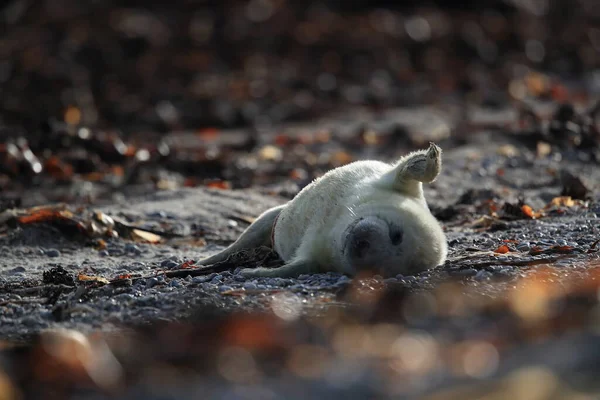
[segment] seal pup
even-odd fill
[[[207,265],[226,260],[230,255],[244,249],[270,245],[285,263],[282,267],[245,269],[240,272],[247,276],[276,277],[294,277],[301,274],[320,273],[331,271],[352,275],[364,270],[370,270],[384,276],[394,276],[398,274],[413,274],[442,264],[446,260],[447,248],[445,235],[439,223],[431,213],[424,196],[422,184],[433,182],[441,172],[442,150],[432,142],[428,149],[412,152],[393,164],[372,160],[356,161],[329,171],[305,187],[288,203],[267,210],[250,225],[233,244],[219,253],[200,262]]]

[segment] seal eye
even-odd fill
[[[402,241],[403,236],[402,231],[398,228],[391,228],[389,234],[392,245],[397,245],[401,243]]]

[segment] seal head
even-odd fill
[[[341,257],[343,263],[354,273],[368,271],[388,277],[400,274],[413,274],[442,263],[446,254],[446,248],[443,233],[439,226],[430,214],[423,212],[420,205],[407,202],[402,207],[386,209],[378,209],[372,213],[367,213],[354,220],[342,234],[341,241],[343,245]]]

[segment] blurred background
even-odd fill
[[[349,106],[385,107],[470,101],[490,106],[503,106],[510,98],[565,96],[599,91],[600,11],[593,1],[507,1],[461,2],[460,6],[450,1],[407,1],[399,5],[392,1],[304,1],[264,0],[240,1],[149,1],[67,0],[45,1],[13,0],[3,10],[0,75],[2,121],[7,129],[15,124],[33,132],[51,118],[96,128],[119,129],[125,133],[160,132],[184,129],[248,127],[311,118]]]
[[[430,140],[438,141],[467,132],[463,126],[470,119],[469,107],[509,111],[526,101],[590,105],[600,89],[600,9],[593,0],[523,0],[454,2],[450,1],[336,1],[236,0],[208,1],[12,0],[2,8],[0,48],[0,128],[3,144],[0,148],[0,188],[10,193],[21,193],[20,179],[28,179],[28,188],[85,181],[119,186],[151,182],[162,187],[206,185],[235,188],[290,180],[301,186],[329,168],[363,157],[391,158]],[[31,202],[95,197],[88,189],[77,188],[68,195],[44,195]],[[313,123],[294,138],[287,123]],[[493,121],[503,128],[511,119],[502,114]],[[141,167],[139,163],[158,164],[168,172]],[[318,125],[322,118],[331,118],[325,127]]]

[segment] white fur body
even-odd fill
[[[305,187],[288,203],[268,210],[259,216],[240,237],[236,242],[223,251],[203,261],[205,265],[226,260],[230,255],[245,248],[270,245],[273,237],[274,249],[286,264],[281,267],[247,269],[242,272],[250,276],[296,276],[300,274],[333,271],[353,275],[363,269],[373,270],[387,276],[415,273],[442,264],[445,260],[447,252],[446,240],[441,226],[428,209],[421,184],[432,182],[439,175],[441,168],[441,149],[432,143],[429,148],[408,154],[392,165],[377,161],[359,161],[331,170]]]
[[[431,214],[422,193],[402,193],[394,190],[381,179],[394,167],[382,162],[369,160],[354,162],[332,170],[305,187],[281,212],[275,226],[274,237],[274,248],[284,261],[290,262],[296,259],[308,259],[316,261],[320,268],[321,272],[334,271],[350,274],[356,273],[351,266],[344,263],[342,255],[344,231],[352,221],[364,215],[378,215],[401,219],[404,225],[404,242],[414,250],[408,263],[413,263],[418,259],[425,264],[434,266],[445,262],[446,244],[444,234],[438,222]],[[398,264],[399,274],[403,266]]]

